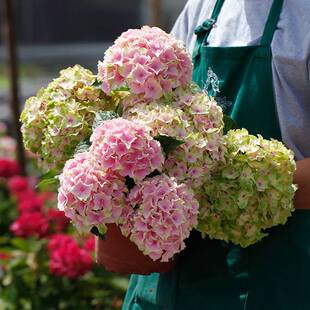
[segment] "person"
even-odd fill
[[[285,225],[270,229],[269,236],[256,244],[244,249],[232,244],[217,240],[203,239],[198,234],[192,233],[174,271],[166,274],[152,274],[148,276],[132,275],[123,307],[124,310],[182,309],[233,310],[283,310],[287,309],[310,310],[310,212],[306,209],[310,209],[310,69],[310,0],[189,0],[171,32],[184,42],[192,54],[194,63],[193,80],[203,87],[209,68],[219,77],[220,96],[226,97],[233,104],[224,111],[237,121],[238,126],[247,128],[251,134],[261,134],[266,138],[281,139],[295,154],[297,162],[295,181],[299,187],[294,201],[296,210]]]

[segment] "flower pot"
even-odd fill
[[[169,262],[164,262],[154,261],[150,258],[142,253],[135,244],[121,234],[119,227],[114,224],[109,224],[107,232],[105,235],[104,239],[97,237],[96,240],[96,259],[98,264],[104,266],[108,271],[126,274],[139,274],[146,275],[154,272],[165,273],[171,271],[174,267],[176,263],[176,259]]]

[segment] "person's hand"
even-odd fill
[[[303,160],[298,161],[296,162],[297,166],[297,168],[294,177],[294,183],[298,185],[298,189],[295,194],[294,201],[294,207],[297,209],[310,209],[310,157]]]
[[[155,272],[165,273],[173,269],[175,262],[168,263],[154,262],[149,257],[144,255],[137,247],[136,245],[122,235],[118,227],[114,224],[110,224],[104,239],[97,238],[96,243],[96,255],[97,263],[104,266],[107,271],[128,274],[139,274],[146,275]]]

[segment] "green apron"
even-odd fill
[[[194,231],[187,242],[187,248],[182,252],[176,269],[172,272],[162,275],[155,273],[149,276],[132,275],[123,309],[138,310],[164,309],[169,310],[236,310],[310,310],[310,211],[296,211],[287,224],[269,230],[269,236],[260,242],[245,249],[219,240],[202,239],[199,233]],[[281,138],[273,91],[271,60],[272,54],[270,46],[284,0],[274,0],[269,14],[260,45],[241,47],[208,47],[208,36],[220,12],[224,0],[218,0],[211,17],[196,29],[197,41],[193,54],[194,70],[193,78],[201,87],[206,80],[209,67],[219,78],[220,95],[232,102],[226,113],[236,120],[239,127],[243,127],[255,134],[260,133],[266,138]]]

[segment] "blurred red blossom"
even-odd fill
[[[8,187],[12,195],[15,195],[22,192],[26,191],[28,188],[28,182],[27,178],[22,176],[17,175],[12,177],[11,177],[8,182]]]
[[[47,215],[47,217],[52,228],[55,232],[61,232],[65,230],[68,226],[70,224],[70,220],[66,217],[64,212],[54,209],[49,209]]]
[[[93,263],[91,255],[84,249],[80,248],[76,242],[70,242],[63,237],[61,246],[56,247],[49,245],[50,255],[50,272],[56,276],[64,276],[70,278],[77,278],[84,275],[92,269]]]
[[[91,253],[93,253],[95,250],[95,237],[96,236],[92,235],[88,237],[85,241],[83,246],[85,250],[86,250]]]
[[[18,205],[18,210],[20,213],[20,214],[36,212],[41,212],[42,208],[42,203],[40,199],[36,197],[30,197],[26,199],[20,201]]]
[[[20,172],[20,168],[19,164],[15,161],[10,159],[4,158],[0,158],[0,177],[7,178],[9,178],[19,174]]]
[[[76,244],[76,241],[69,235],[61,233],[57,233],[50,236],[47,247],[48,248],[48,252],[51,254],[56,250],[61,247],[65,246],[68,244],[72,244],[70,243]]]
[[[22,214],[11,224],[10,229],[12,233],[16,236],[23,237],[36,237],[40,238],[44,237],[48,235],[49,227],[48,219],[40,212],[33,212],[31,213],[26,213]]]

